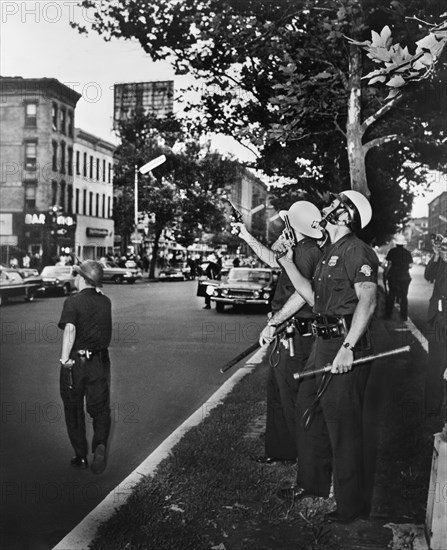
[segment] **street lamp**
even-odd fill
[[[135,248],[136,249],[139,240],[138,237],[138,171],[142,174],[146,174],[165,162],[166,160],[166,155],[162,155],[150,161],[138,169],[138,165],[135,165],[134,180],[134,216],[135,234],[134,238]]]

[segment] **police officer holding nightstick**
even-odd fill
[[[298,385],[292,376],[304,367],[312,346],[311,322],[314,316],[311,309],[296,291],[286,272],[282,268],[271,305],[272,313],[266,326],[260,334],[260,344],[271,342],[269,374],[267,384],[267,412],[265,446],[265,455],[257,458],[258,462],[268,464],[287,460],[294,461],[297,455],[296,402]],[[280,217],[290,226],[295,241],[293,251],[293,261],[306,276],[311,277],[322,253],[316,241],[324,236],[321,229],[310,227],[313,221],[322,217],[314,204],[307,201],[298,201],[293,204],[288,211],[280,211]],[[241,223],[233,224],[241,236],[263,262],[272,267],[278,267],[274,250],[275,244],[270,250],[252,236]],[[294,315],[283,335],[274,337],[275,328]]]
[[[363,417],[363,399],[369,372],[367,365],[351,369],[354,358],[372,354],[368,328],[376,303],[378,260],[372,248],[356,237],[354,233],[368,224],[372,215],[370,203],[361,193],[349,190],[333,196],[332,204],[323,210],[323,221],[331,239],[331,244],[326,250],[316,269],[312,282],[305,279],[290,260],[291,252],[287,253],[282,263],[295,286],[312,307],[317,317],[312,327],[316,336],[315,345],[304,370],[320,368],[332,363],[331,375],[310,377],[300,382],[297,401],[302,417],[299,434],[297,487],[294,493],[295,499],[310,496],[329,497],[332,472],[334,476],[334,489],[337,509],[326,516],[327,521],[346,523],[369,514],[373,481],[368,477],[364,450]]]
[[[88,446],[86,438],[84,403],[85,399],[87,411],[93,420],[93,430],[92,451],[94,455],[91,469],[94,474],[101,474],[106,466],[106,451],[111,422],[110,401],[110,364],[108,350],[112,332],[111,301],[97,288],[102,286],[103,269],[100,263],[92,260],[86,260],[81,265],[73,267],[77,274],[75,284],[79,292],[65,300],[60,320],[58,325],[63,331],[60,378],[60,391],[63,402],[68,435],[75,452],[70,465],[80,469],[88,469]]]

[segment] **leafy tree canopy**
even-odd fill
[[[170,60],[178,74],[190,73],[205,82],[200,104],[192,109],[201,113],[194,123],[199,131],[223,132],[258,150],[256,166],[269,175],[279,175],[294,179],[297,192],[321,193],[351,187],[346,130],[348,119],[349,55],[352,47],[346,37],[359,42],[371,39],[371,30],[379,34],[386,25],[392,30],[394,39],[411,53],[416,52],[416,42],[426,34],[414,17],[437,24],[445,8],[442,0],[210,0],[185,0],[174,2],[163,0],[129,0],[125,2],[84,0],[83,5],[94,9],[96,22],[91,26],[107,39],[114,37],[137,39],[153,60]],[[413,188],[424,184],[427,170],[442,168],[446,157],[445,70],[441,61],[438,71],[428,79],[407,86],[406,93],[394,109],[386,108],[365,133],[364,138],[377,147],[366,155],[366,171],[372,200],[378,209],[381,202],[387,206],[389,215],[386,230],[392,233],[409,213]],[[363,117],[367,120],[384,107],[387,90],[379,86],[362,86],[360,100]],[[379,241],[386,237],[384,225],[378,223],[383,213],[377,213],[376,237]],[[376,68],[364,53],[365,74]]]

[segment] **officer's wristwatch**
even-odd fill
[[[352,351],[353,353],[354,351],[354,346],[352,346],[349,342],[345,341],[342,345],[342,347],[343,347]]]

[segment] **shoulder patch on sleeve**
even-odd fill
[[[364,264],[360,269],[359,271],[367,277],[370,277],[372,273],[372,267],[366,264]]]

